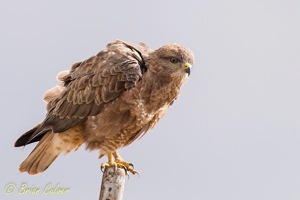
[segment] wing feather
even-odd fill
[[[72,65],[70,73],[64,77],[64,85],[66,88],[61,95],[50,103],[49,104],[49,111],[45,119],[39,128],[34,133],[30,139],[29,142],[44,132],[43,130],[51,128],[56,133],[62,132],[86,120],[88,116],[96,115],[100,113],[104,105],[114,100],[128,90],[135,86],[142,77],[142,75],[145,70],[143,54],[147,56],[146,52],[151,50],[141,45],[139,52],[138,45],[134,47],[121,41],[117,40],[115,42],[109,43],[105,49],[101,51],[96,55],[82,62],[79,62]]]

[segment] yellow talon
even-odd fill
[[[101,166],[101,171],[104,171],[106,167],[114,167],[114,171],[116,171],[118,167],[119,168],[123,168],[125,170],[126,174],[127,175],[128,175],[128,171],[132,173],[133,175],[138,174],[139,176],[139,173],[135,170],[134,169],[134,165],[131,163],[124,161],[116,151],[115,152],[107,154],[108,158],[108,162],[106,163],[102,163]],[[113,162],[113,158],[114,156],[115,160]]]

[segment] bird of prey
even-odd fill
[[[165,45],[154,51],[144,44],[131,44],[120,40],[116,40],[106,45],[104,50],[84,61],[73,64],[70,71],[65,71],[58,74],[59,84],[46,92],[44,99],[47,103],[47,114],[44,120],[19,138],[15,143],[15,148],[39,141],[39,142],[27,158],[21,164],[18,170],[32,174],[41,173],[47,169],[60,153],[67,153],[73,150],[77,150],[82,144],[86,145],[87,150],[98,150],[100,157],[108,155],[108,162],[101,165],[101,169],[112,166],[125,169],[133,174],[138,173],[133,168],[132,164],[123,160],[117,152],[118,149],[128,145],[145,134],[150,129],[154,127],[177,97],[183,84],[188,76],[194,60],[192,50],[176,44]]]

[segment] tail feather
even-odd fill
[[[20,172],[27,172],[32,175],[40,173],[46,170],[59,155],[61,152],[67,153],[73,150],[77,150],[81,145],[84,141],[79,130],[82,130],[78,128],[70,129],[62,133],[55,133],[51,131],[46,131],[48,132],[43,133],[43,136],[37,145],[25,160],[21,164],[19,168]],[[38,129],[40,127],[37,127],[37,131]]]
[[[40,173],[46,170],[62,151],[62,148],[59,148],[55,147],[54,138],[54,133],[52,132],[47,132],[38,144],[30,154],[21,164],[19,168],[20,171],[23,172],[27,171],[28,173],[33,175],[36,174]]]

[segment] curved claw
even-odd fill
[[[108,166],[108,163],[102,163],[100,168],[103,173],[106,167],[107,164]]]
[[[125,174],[128,175],[128,169],[124,166],[121,167],[125,170]]]
[[[137,174],[139,175],[140,178],[140,176],[139,172],[135,170],[132,168],[128,168],[128,171],[132,172],[130,173],[134,175]]]
[[[118,167],[116,163],[114,163],[114,174],[113,172],[114,176],[116,174],[117,170]]]
[[[134,165],[131,163],[129,163],[129,166],[133,167],[131,168],[134,169]]]
[[[138,171],[135,171],[135,175],[136,173],[140,178],[140,175]]]
[[[138,171],[136,171],[136,173],[139,177],[140,179],[140,175]]]

